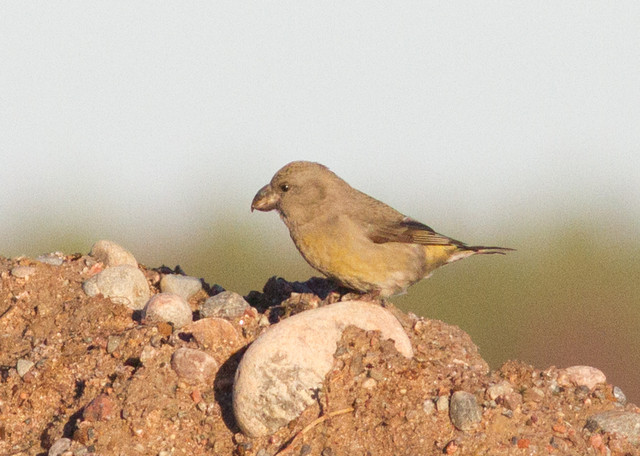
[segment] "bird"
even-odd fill
[[[403,214],[386,204],[352,187],[323,164],[307,161],[292,161],[277,171],[269,183],[261,188],[252,200],[251,209],[265,212],[276,210],[285,224],[296,247],[302,256],[313,268],[342,286],[362,294],[383,298],[405,293],[408,287],[428,277],[439,267],[476,254],[504,254],[513,249],[504,247],[472,246],[438,233],[428,226]]]

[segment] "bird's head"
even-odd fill
[[[323,203],[336,185],[340,186],[344,182],[325,166],[317,163],[304,161],[296,161],[288,164],[278,171],[273,177],[270,183],[261,188],[255,196],[251,205],[251,210],[270,211],[275,209],[284,217],[288,217],[292,214],[296,213],[296,219],[302,221],[313,215],[319,204]]]

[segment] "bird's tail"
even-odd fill
[[[514,251],[516,249],[511,248],[491,246],[464,246],[464,250],[469,250],[476,254],[505,254],[510,251]]]
[[[458,260],[465,258],[472,255],[479,254],[505,254],[510,251],[514,251],[515,249],[503,247],[487,246],[469,246],[465,244],[457,245],[457,248],[449,257],[445,263],[451,263]]]

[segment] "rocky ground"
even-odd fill
[[[539,369],[513,361],[491,372],[467,334],[455,326],[402,313],[388,303],[381,303],[399,319],[413,346],[413,358],[399,355],[392,341],[381,339],[379,331],[364,331],[351,326],[345,330],[335,352],[335,361],[312,405],[298,417],[272,435],[252,439],[241,433],[234,419],[231,397],[235,370],[247,345],[278,321],[311,308],[354,297],[334,288],[330,282],[317,278],[301,284],[272,278],[261,292],[251,292],[245,299],[166,268],[151,269],[138,265],[130,254],[112,245],[101,246],[88,255],[53,254],[37,258],[0,259],[0,455],[259,455],[388,455],[469,454],[640,455],[640,409],[626,402],[623,392],[607,383],[597,368]],[[146,303],[161,291],[180,296],[171,302]],[[113,270],[117,280],[108,282],[102,272]],[[139,270],[147,285],[133,283]]]

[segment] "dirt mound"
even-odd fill
[[[212,385],[192,386],[180,379],[171,367],[171,355],[180,347],[201,348],[189,333],[175,331],[167,324],[143,325],[138,312],[99,296],[88,298],[81,285],[101,268],[92,257],[77,255],[62,257],[59,266],[28,259],[0,259],[0,455],[70,454],[131,455],[301,455],[532,454],[638,454],[633,432],[602,430],[605,426],[589,419],[600,412],[619,411],[626,419],[635,417],[639,410],[609,384],[588,385],[588,380],[553,367],[543,371],[513,361],[492,373],[467,334],[449,324],[405,314],[385,303],[401,322],[410,338],[416,354],[412,360],[401,356],[390,341],[381,340],[378,333],[346,329],[335,355],[336,362],[314,404],[287,426],[268,438],[249,439],[237,431],[230,404],[234,371],[243,352],[210,352],[223,362]],[[345,298],[344,294],[322,278],[296,284],[273,278],[262,293],[252,292],[246,299],[258,310],[230,320],[246,345],[275,322],[295,313]],[[203,302],[220,287],[206,287],[188,300],[197,320]],[[141,267],[154,294],[166,269],[153,270]],[[451,398],[455,391],[467,391],[466,404]]]

